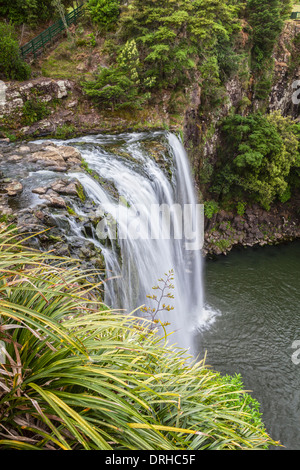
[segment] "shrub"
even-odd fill
[[[64,123],[63,125],[57,127],[55,133],[55,137],[58,139],[66,139],[74,137],[76,133],[76,128],[71,124]]]
[[[237,214],[241,216],[243,216],[245,212],[246,206],[247,204],[244,202],[239,201],[237,204],[236,208],[237,210]]]
[[[16,24],[21,24],[25,23],[31,26],[36,26],[40,22],[46,21],[53,18],[56,12],[55,8],[51,1],[47,0],[1,0],[0,11],[0,17],[5,17],[10,21]],[[63,0],[63,4],[67,5],[74,3],[70,0]]]
[[[227,193],[240,198],[245,197],[260,204],[267,209],[274,200],[283,196],[287,190],[292,170],[299,165],[299,142],[300,126],[288,117],[283,117],[278,111],[265,116],[260,113],[252,114],[245,117],[238,115],[232,115],[225,119],[221,128],[223,145],[220,150],[218,164],[220,169],[216,173],[214,189],[223,196]]]
[[[19,45],[17,39],[14,29],[12,26],[5,23],[0,23],[0,78],[10,80],[8,79],[17,80],[25,80],[29,78],[31,73],[30,66],[22,60],[20,53]]]
[[[86,94],[96,101],[99,107],[108,106],[113,110],[123,108],[140,108],[151,96],[150,89],[154,86],[155,82],[154,78],[149,77],[144,80],[140,77],[141,71],[141,67],[139,55],[135,40],[129,40],[121,49],[116,59],[116,64],[110,68],[102,68],[94,81],[88,81],[82,84]]]
[[[88,0],[87,8],[93,21],[99,26],[104,29],[110,29],[113,24],[117,22],[120,12],[120,0]]]
[[[248,20],[252,28],[253,34],[253,52],[254,66],[259,69],[264,65],[264,61],[269,59],[273,51],[274,46],[283,28],[285,19],[287,19],[292,8],[292,0],[286,0],[281,1],[277,0],[268,0],[263,2],[260,0],[247,0],[247,12]]]
[[[172,88],[190,83],[197,73],[197,67],[204,59],[208,61],[217,43],[228,40],[230,33],[237,27],[238,21],[236,16],[239,6],[228,5],[226,1],[222,0],[215,2],[213,8],[210,0],[197,0],[192,2],[184,0],[174,1],[163,0],[156,2],[149,0],[134,0],[123,12],[120,22],[120,33],[124,40],[135,39],[142,56],[143,68],[147,76],[155,77],[159,86]]]
[[[109,106],[113,111],[121,108],[140,108],[151,96],[150,92],[145,90],[150,88],[154,85],[155,80],[148,77],[143,81],[140,77],[140,63],[139,54],[137,49],[135,40],[127,41],[117,57],[116,65],[110,68],[102,68],[95,81],[88,81],[82,84],[86,94],[95,100],[100,107]]]
[[[95,81],[90,81],[83,83],[83,87],[86,94],[95,100],[99,107],[109,106],[113,111],[121,108],[136,107],[139,105],[138,94],[138,90],[133,81],[121,70],[117,68],[111,68],[109,69],[103,68]]]
[[[219,211],[219,206],[217,202],[213,200],[211,200],[204,203],[204,213],[207,218],[210,219],[214,216],[213,215],[218,213]]]
[[[25,102],[23,106],[22,111],[23,116],[22,119],[22,123],[27,126],[39,121],[47,117],[51,112],[47,104],[42,101],[38,97],[34,97]]]
[[[184,352],[172,348],[149,327],[151,322],[129,315],[122,315],[109,309],[98,300],[100,285],[87,282],[75,263],[25,248],[15,233],[3,226],[0,230],[0,306],[1,310],[0,339],[3,346],[1,353],[6,359],[0,363],[0,404],[1,432],[0,445],[1,449],[43,450],[181,450],[264,449],[276,444],[266,433],[257,408],[259,404],[243,390],[239,378],[225,378],[207,368],[203,361],[187,363]]]

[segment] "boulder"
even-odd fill
[[[8,157],[8,161],[13,162],[22,160],[22,156],[20,155],[14,154],[16,155],[11,155]]]
[[[29,146],[28,146],[23,145],[19,147],[18,152],[23,153],[30,153],[31,150]]]
[[[66,204],[63,198],[52,194],[46,194],[39,197],[41,197],[47,201],[49,206],[57,208],[66,208]]]
[[[43,166],[54,171],[65,171],[81,164],[81,156],[80,152],[76,148],[68,146],[56,146],[52,145],[43,148],[43,149],[33,153],[29,158],[33,162]]]
[[[47,187],[39,187],[32,189],[32,191],[33,193],[41,195],[46,193],[48,189]]]
[[[77,196],[77,192],[76,183],[72,181],[66,180],[59,180],[57,181],[51,185],[51,189],[56,192],[63,195]]]
[[[64,165],[65,162],[63,158],[56,148],[52,148],[48,147],[44,149],[44,150],[36,152],[31,155],[30,160],[35,163],[40,164],[44,166],[50,166],[57,165],[55,166]]]
[[[5,188],[4,188],[7,193],[8,196],[15,196],[23,191],[23,184],[18,181],[13,181],[5,185]]]

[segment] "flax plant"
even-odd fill
[[[86,273],[81,273],[75,261],[58,258],[49,253],[36,252],[26,247],[26,240],[20,240],[17,233],[3,226],[0,231],[0,340],[2,345],[0,371],[0,449],[40,450],[204,450],[267,449],[271,445],[277,445],[266,432],[254,399],[240,387],[240,381],[224,378],[207,367],[204,361],[186,361],[187,352],[171,347],[169,338],[159,336],[137,312],[124,316],[101,303],[99,292],[102,285],[85,281]]]

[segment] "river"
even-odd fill
[[[300,261],[300,241],[285,245],[233,251],[226,257],[206,261],[204,269],[205,299],[209,310],[215,312],[214,321],[196,335],[195,341],[198,354],[202,356],[207,353],[206,363],[223,374],[241,374],[245,387],[260,403],[266,428],[273,439],[279,440],[286,450],[300,450],[300,363],[292,343],[298,340],[300,349],[300,319],[299,315],[300,295],[299,283]]]

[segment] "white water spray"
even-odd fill
[[[65,142],[73,145],[77,144],[87,165],[101,180],[82,172],[68,174],[79,180],[88,198],[104,213],[110,215],[112,224],[106,224],[107,234],[111,239],[109,243],[103,241],[104,233],[96,229],[95,242],[101,248],[105,261],[107,278],[117,277],[106,283],[105,301],[111,308],[124,309],[129,312],[144,304],[149,305],[147,295],[158,294],[151,289],[172,269],[174,273],[174,289],[171,293],[175,297],[164,303],[174,306],[174,310],[159,312],[159,320],[171,323],[167,328],[168,333],[174,333],[170,336],[169,343],[185,349],[191,349],[193,332],[201,321],[203,303],[201,249],[189,249],[185,235],[175,237],[182,227],[182,211],[184,207],[196,208],[196,200],[187,155],[179,139],[174,135],[160,132],[150,134],[126,134],[118,136],[89,136]],[[162,152],[165,165],[158,164],[151,154],[151,140],[163,142],[165,151]],[[181,209],[162,214],[161,219],[153,217],[153,207],[164,205]],[[69,228],[73,234],[83,237],[79,229],[73,226]],[[112,152],[111,144],[118,145],[119,152]],[[113,193],[106,188],[114,188]],[[148,235],[151,226],[151,236]],[[123,204],[119,204],[121,197]],[[80,214],[77,207],[76,212]]]

